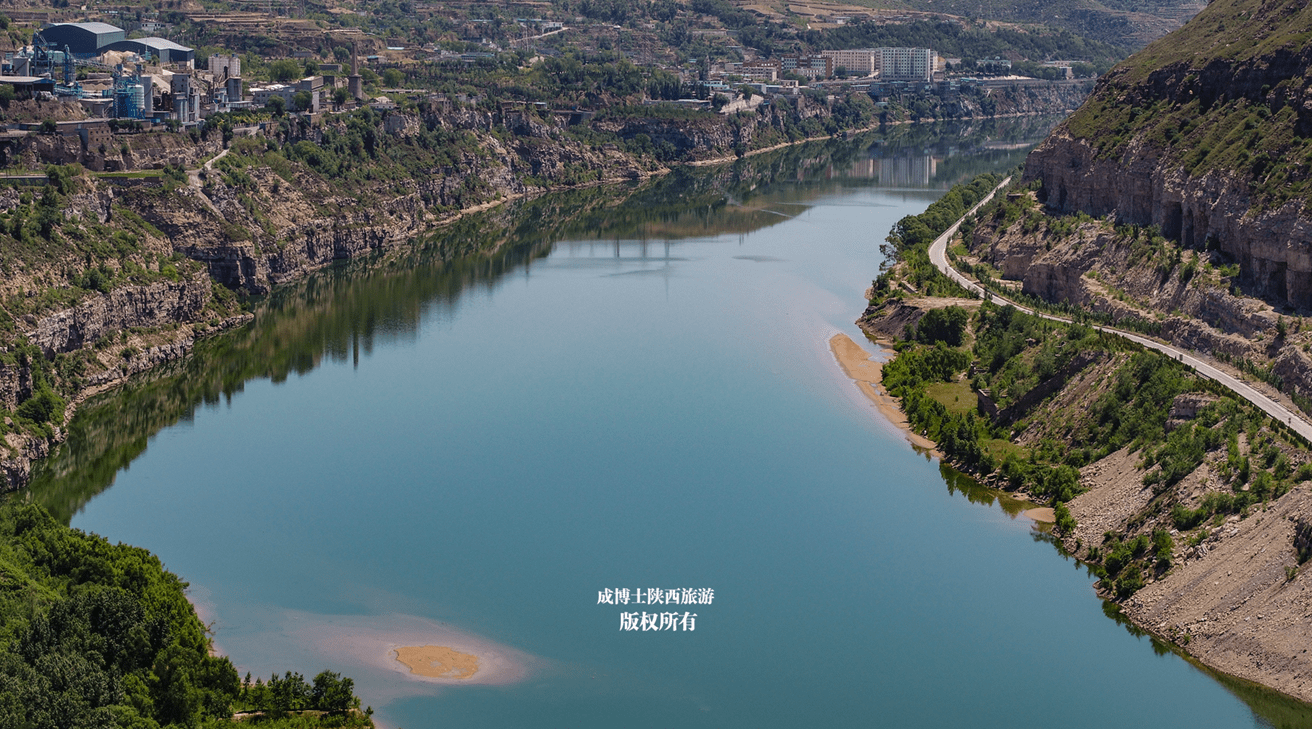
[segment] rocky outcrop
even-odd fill
[[[1120,159],[1099,158],[1095,146],[1059,128],[1027,160],[1025,179],[1043,181],[1042,198],[1056,212],[1080,211],[1096,216],[1109,216],[1122,223],[1157,227],[1167,236],[1187,247],[1217,249],[1239,263],[1243,289],[1274,303],[1302,310],[1312,309],[1312,217],[1301,202],[1291,202],[1275,210],[1254,210],[1246,174],[1213,172],[1199,178],[1189,177],[1176,162],[1144,144]]]
[[[803,96],[787,98],[777,97],[772,104],[758,104],[750,110],[718,115],[666,116],[656,110],[650,115],[631,115],[601,118],[591,124],[594,129],[619,136],[626,141],[647,140],[663,158],[697,160],[712,159],[788,141],[787,129],[814,119],[822,124],[833,116],[830,101]],[[822,132],[824,126],[818,126],[815,131]]]
[[[1233,294],[1217,284],[1181,275],[1182,264],[1163,259],[1164,253],[1152,253],[1146,242],[1131,240],[1103,222],[1089,221],[1068,235],[1051,230],[1050,221],[1043,220],[1037,230],[1020,220],[1004,228],[987,221],[974,230],[971,245],[973,251],[996,266],[1006,279],[1021,281],[1023,292],[1051,302],[1066,302],[1119,319],[1127,316],[1142,318],[1153,312],[1177,312],[1186,316],[1166,317],[1163,326],[1168,332],[1177,331],[1184,340],[1201,336],[1188,322],[1198,320],[1222,334],[1237,336],[1236,342],[1217,341],[1217,346],[1208,348],[1238,356],[1247,354],[1250,339],[1263,332],[1274,332],[1279,316],[1259,301]]]
[[[130,134],[116,134],[111,144],[85,144],[77,135],[57,135],[31,134],[5,146],[4,161],[7,165],[39,169],[44,165],[77,163],[90,170],[112,172],[162,168],[166,166],[193,167],[205,158],[214,156],[223,148],[221,135],[213,132],[204,137],[164,132],[143,132]]]
[[[12,411],[22,402],[32,395],[34,386],[31,368],[25,362],[19,361],[0,362],[0,408],[5,410]]]
[[[1052,210],[1113,217],[1120,223],[1158,227],[1164,235],[1188,248],[1218,250],[1240,264],[1244,290],[1279,306],[1312,310],[1312,214],[1297,191],[1310,181],[1302,139],[1312,133],[1312,89],[1299,81],[1312,67],[1312,50],[1305,33],[1312,11],[1306,6],[1223,0],[1213,3],[1189,24],[1127,60],[1100,80],[1090,100],[1033,152],[1026,164],[1025,181],[1042,180],[1041,198]]]
[[[1090,81],[1047,81],[1027,80],[1008,86],[995,86],[972,89],[954,96],[945,97],[940,103],[940,114],[945,118],[980,119],[1002,116],[1018,116],[1068,113],[1078,108],[1088,95],[1094,84]]]
[[[98,294],[79,305],[39,319],[34,330],[26,334],[28,340],[41,348],[48,356],[73,351],[94,343],[102,337],[133,327],[153,328],[169,324],[193,321],[211,298],[211,284],[206,276],[188,281],[162,282],[145,286],[127,286],[115,289],[107,294]]]
[[[880,305],[868,307],[857,323],[865,331],[873,335],[891,340],[902,339],[908,332],[913,330],[929,308],[915,305],[923,301],[923,299],[892,299]]]
[[[23,487],[29,482],[34,464],[47,457],[56,439],[9,433],[3,437],[3,445],[0,449],[0,474],[3,478],[8,490],[15,490]],[[56,427],[55,432],[58,437],[64,432]]]
[[[1298,556],[1292,546],[1298,523],[1312,513],[1312,492],[1301,486],[1246,520],[1233,515],[1198,546],[1182,553],[1180,563],[1164,578],[1147,586],[1125,602],[1125,610],[1136,623],[1186,646],[1189,653],[1213,668],[1263,684],[1304,701],[1312,701],[1312,660],[1306,650],[1312,638],[1307,612],[1312,596],[1312,575],[1296,569]]]

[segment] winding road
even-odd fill
[[[1101,325],[1089,325],[1095,330],[1120,336],[1148,348],[1158,351],[1191,367],[1200,375],[1219,383],[1279,421],[1287,425],[1305,439],[1312,441],[1312,424],[1305,420],[1302,415],[1286,407],[1240,379],[1221,370],[1213,365],[1171,345],[1133,333]],[[958,284],[982,297],[1013,306],[1020,311],[1054,321],[1070,323],[1070,319],[1038,312],[991,292],[987,292],[978,284],[951,267],[946,255],[947,245],[965,219],[993,198],[996,193],[1008,184],[1012,178],[1008,177],[930,244],[928,253],[932,264]]]

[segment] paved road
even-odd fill
[[[1158,351],[1191,367],[1199,374],[1228,388],[1277,420],[1286,424],[1303,437],[1312,442],[1312,426],[1301,414],[1291,410],[1243,381],[1184,351],[1167,344],[1133,333],[1102,325],[1090,325],[1096,330],[1117,335],[1151,349]],[[983,288],[951,267],[946,256],[947,243],[957,231],[965,216],[930,244],[929,256],[932,263],[947,276],[967,289],[983,297],[987,294]],[[1038,312],[993,293],[987,293],[992,300],[1013,306],[1018,310],[1050,320],[1069,323],[1070,319]],[[987,196],[968,211],[967,216],[992,199],[995,193],[1009,183],[1012,178],[1006,178]]]

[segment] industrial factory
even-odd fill
[[[195,50],[160,37],[128,39],[122,29],[102,22],[53,23],[34,33],[31,45],[4,56],[0,69],[0,85],[10,84],[18,98],[50,98],[81,105],[92,118],[130,119],[150,123],[174,122],[189,127],[211,114],[251,105],[251,101],[244,101],[239,57],[213,56],[204,70],[195,68]]]

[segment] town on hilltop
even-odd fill
[[[775,96],[795,97],[809,90],[868,93],[877,107],[918,103],[934,117],[944,101],[969,93],[1095,76],[1112,55],[1105,47],[1081,60],[1027,59],[1019,52],[963,59],[959,41],[949,57],[927,47],[826,48],[826,41],[780,47],[750,48],[736,37],[746,33],[723,27],[689,29],[686,23],[642,39],[640,30],[657,30],[654,21],[630,28],[583,18],[468,18],[468,24],[483,34],[491,26],[501,31],[459,41],[415,44],[377,38],[354,28],[322,28],[304,20],[285,19],[296,40],[264,52],[247,49],[244,53],[208,45],[199,50],[158,34],[213,35],[212,27],[224,28],[224,38],[234,49],[257,44],[262,29],[259,13],[168,13],[175,22],[162,21],[160,12],[129,23],[132,32],[110,22],[127,13],[108,9],[96,20],[42,23],[32,16],[30,38],[15,22],[8,27],[11,43],[22,32],[23,43],[3,56],[0,97],[64,102],[72,110],[51,114],[57,131],[102,143],[107,129],[137,131],[163,124],[170,130],[197,126],[216,114],[262,110],[311,116],[365,106],[389,110],[405,99],[476,105],[494,95],[476,87],[443,94],[441,88],[511,62],[526,72],[547,59],[579,58],[584,66],[624,62],[651,81],[640,88],[640,104],[710,109],[725,115],[753,109]],[[490,100],[503,105],[533,105],[538,112],[569,113],[574,121],[585,120],[616,99],[594,98],[562,105],[504,88]],[[916,16],[892,16],[876,22],[865,14],[826,17],[836,26],[911,27],[933,22]],[[21,119],[16,131],[40,131],[43,119]],[[596,96],[632,96],[602,83]],[[982,50],[1005,48],[1009,43],[993,38]],[[721,25],[709,14],[699,25]]]

